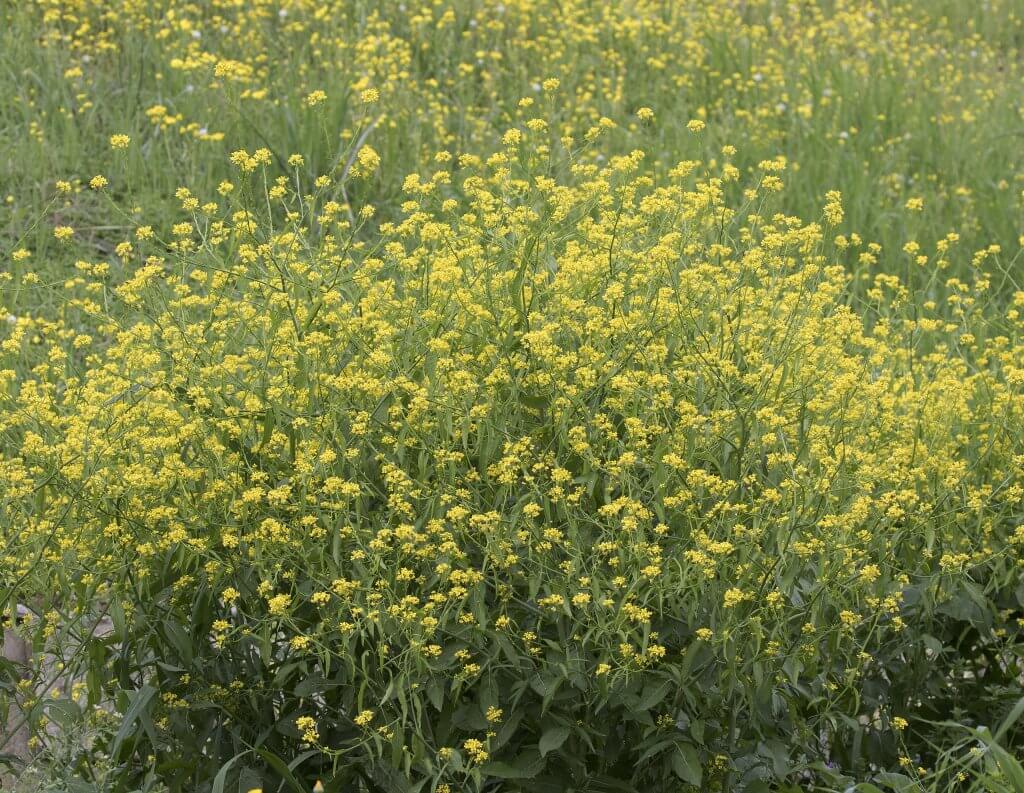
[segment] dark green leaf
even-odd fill
[[[693,745],[686,743],[679,743],[672,759],[672,768],[677,777],[683,781],[696,786],[700,786],[702,779],[703,771],[697,750]]]
[[[116,757],[122,744],[132,733],[136,721],[139,720],[152,699],[157,692],[156,688],[146,685],[131,694],[129,706],[126,711],[112,745],[111,755]]]
[[[539,751],[542,757],[559,748],[566,741],[570,734],[570,728],[563,726],[555,726],[547,729],[543,732],[538,745]]]
[[[645,687],[635,706],[638,711],[647,711],[654,707],[663,701],[674,684],[672,680],[666,680],[659,682],[653,681]]]
[[[249,754],[247,750],[236,755],[222,765],[214,779],[212,784],[211,793],[224,793],[224,789],[228,773],[230,769],[237,760],[246,754]]]
[[[292,773],[285,762],[275,754],[266,749],[261,748],[256,750],[257,754],[269,764],[296,793],[308,793],[305,787],[301,785]]]

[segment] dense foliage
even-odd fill
[[[0,346],[0,595],[37,654],[30,670],[5,662],[0,702],[32,727],[36,789],[97,791],[354,790],[377,791],[1022,790],[1024,595],[1019,553],[1024,542],[1024,292],[1019,286],[1020,176],[935,162],[935,172],[876,181],[887,166],[922,167],[915,136],[882,142],[896,118],[941,140],[973,130],[978,101],[1021,89],[1013,4],[1000,5],[1005,38],[965,37],[930,4],[775,8],[774,3],[571,5],[578,23],[553,27],[547,2],[364,9],[361,4],[140,5],[79,2],[5,9],[11,29],[36,31],[24,58],[59,64],[72,84],[89,69],[115,86],[196,80],[174,98],[194,112],[240,111],[222,132],[191,126],[170,104],[134,108],[119,127],[95,104],[44,116],[28,146],[79,141],[105,163],[103,175],[51,179],[12,162],[18,180],[40,182],[35,204],[13,197]],[[876,125],[832,140],[840,151],[865,134],[878,139],[851,157],[820,157],[809,141],[858,103],[900,99],[939,61],[941,99],[875,113]],[[872,100],[830,88],[830,79],[866,86],[882,63],[893,68]],[[0,109],[13,118],[56,90],[43,80]],[[894,53],[908,30],[934,46]],[[1000,204],[989,214],[972,197],[985,190]],[[741,61],[738,77],[707,64]],[[1002,168],[1020,152],[991,149]]]

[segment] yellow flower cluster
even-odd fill
[[[658,181],[639,171],[641,156],[611,157],[603,168],[541,146],[549,133],[525,131],[530,146],[452,171],[443,157],[433,174],[408,179],[403,220],[381,224],[369,245],[343,217],[325,215],[335,183],[302,194],[271,178],[269,154],[234,153],[247,186],[279,184],[284,225],[260,217],[258,208],[212,201],[200,218],[192,190],[177,191],[190,221],[169,222],[172,237],[186,243],[159,250],[161,232],[137,235],[142,266],[113,293],[120,307],[79,306],[108,328],[109,345],[82,345],[58,323],[19,319],[2,345],[14,365],[32,334],[44,333],[45,357],[11,394],[2,430],[18,447],[2,464],[10,502],[26,504],[9,519],[17,550],[3,561],[13,573],[59,589],[70,575],[90,592],[130,604],[133,582],[178,610],[209,589],[221,593],[221,612],[211,630],[222,653],[271,624],[291,654],[322,667],[361,662],[358,648],[370,646],[386,674],[427,681],[450,670],[458,687],[478,685],[501,662],[487,650],[493,640],[548,670],[545,641],[593,681],[631,679],[692,652],[698,639],[779,672],[794,653],[810,664],[834,640],[846,664],[825,675],[829,685],[847,685],[870,666],[863,649],[896,640],[907,584],[1007,556],[1012,540],[1007,510],[1024,495],[1021,400],[1024,342],[994,332],[977,308],[988,281],[948,285],[951,302],[908,314],[898,277],[880,284],[870,323],[841,302],[848,274],[834,263],[821,225],[752,208],[772,198],[763,174],[737,187],[733,205],[724,173],[686,165]],[[385,689],[378,688],[379,708],[357,710],[351,720],[372,735],[395,734]],[[456,203],[423,187],[457,180],[465,199]],[[478,765],[490,756],[485,741],[469,736],[462,749]],[[304,715],[295,724],[307,745],[322,741],[315,721]],[[109,272],[83,265],[81,272],[105,290]],[[195,684],[167,681],[175,700],[184,702]],[[977,521],[936,520],[933,504]],[[172,559],[177,581],[163,596],[161,582]],[[361,671],[353,682],[372,687],[386,680]],[[484,723],[502,722],[503,709],[491,704]]]

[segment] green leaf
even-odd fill
[[[905,775],[897,773],[886,772],[875,775],[875,781],[897,791],[909,791],[915,788],[916,784],[912,779]]]
[[[135,722],[141,718],[143,713],[156,693],[156,689],[148,685],[145,685],[131,695],[130,704],[126,711],[111,748],[111,755],[116,758],[123,743],[132,733]]]
[[[622,793],[636,793],[637,788],[631,781],[620,779],[605,775],[601,775],[591,778],[595,789],[604,789],[622,791]]]
[[[1014,791],[1024,791],[1024,768],[1019,761],[998,743],[987,729],[983,729],[978,731],[980,739],[984,742],[995,761],[1001,773],[1010,783]]]
[[[319,749],[311,749],[298,755],[288,763],[288,768],[293,771],[304,762],[312,757],[321,755],[322,751]]]
[[[249,753],[249,749],[236,755],[222,765],[214,779],[213,784],[211,789],[211,793],[224,793],[224,788],[226,783],[227,775],[230,769],[237,760]]]
[[[647,685],[640,696],[635,707],[639,711],[645,711],[649,710],[663,701],[668,692],[673,686],[673,680],[665,680],[660,683],[653,682]]]
[[[678,743],[677,749],[672,758],[672,768],[677,777],[683,781],[699,787],[702,781],[703,771],[696,748],[688,743]]]
[[[566,741],[570,734],[570,728],[563,726],[557,726],[546,729],[540,738],[538,747],[541,757],[545,757],[548,753],[557,749]]]
[[[511,761],[491,761],[480,766],[481,771],[485,776],[489,776],[506,779],[527,779],[536,776],[544,766],[544,762],[536,750],[527,750]]]
[[[442,683],[435,679],[430,682],[426,688],[426,692],[431,705],[439,712],[443,709],[444,699],[444,687]]]
[[[292,773],[285,762],[275,754],[265,749],[256,749],[257,754],[269,764],[296,793],[309,793],[298,781]]]
[[[647,760],[667,749],[676,745],[676,739],[669,738],[658,741],[646,749],[640,756],[637,761],[638,765],[642,764]]]
[[[256,451],[261,451],[271,439],[276,423],[276,414],[274,408],[268,408],[264,413],[262,425],[262,431],[260,441]]]
[[[994,738],[996,741],[1000,740],[1010,727],[1012,727],[1024,714],[1024,696],[1018,701],[995,731]]]
[[[49,701],[46,706],[46,714],[53,721],[66,729],[70,729],[82,720],[82,709],[75,701],[64,699]]]
[[[990,627],[992,619],[990,611],[991,607],[984,595],[976,585],[970,582],[965,581],[960,584],[959,591],[952,599],[941,605],[935,610],[939,613],[949,615],[955,619],[968,622],[977,628],[981,629]]]
[[[191,638],[186,630],[177,622],[170,620],[165,620],[162,626],[168,642],[173,647],[179,658],[187,665],[191,665],[193,658],[193,651]]]
[[[525,714],[522,709],[516,709],[512,714],[504,719],[495,737],[491,739],[491,747],[493,751],[499,749],[503,746],[511,739],[516,732],[519,724]]]
[[[520,778],[526,778],[526,776],[522,771],[503,761],[491,761],[481,766],[480,770],[486,776],[490,776],[507,779]]]
[[[309,675],[296,684],[293,689],[293,696],[304,698],[310,697],[330,686],[321,675]]]

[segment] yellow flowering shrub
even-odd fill
[[[859,314],[843,301],[849,277],[825,231],[842,198],[830,193],[820,222],[773,212],[769,168],[738,184],[724,177],[730,166],[685,162],[658,180],[641,172],[641,150],[596,165],[537,130],[520,133],[489,161],[444,159],[407,180],[401,219],[372,226],[330,208],[348,173],[291,188],[268,156],[233,153],[238,189],[220,196],[178,191],[187,208],[138,237],[123,279],[82,268],[97,298],[78,306],[108,341],[77,343],[73,319],[20,319],[3,330],[1,367],[31,370],[4,388],[4,585],[56,612],[33,628],[40,634],[111,617],[110,635],[87,640],[86,703],[118,697],[126,727],[107,748],[132,777],[148,769],[174,789],[200,789],[241,761],[267,764],[268,773],[386,790],[489,789],[498,781],[540,789],[763,785],[857,777],[870,765],[896,773],[916,734],[906,726],[978,659],[1011,652],[1020,627],[1005,604],[1019,578],[1024,342],[1016,312],[999,321],[979,310],[987,279],[948,285],[948,299],[918,314],[898,278],[881,281]],[[943,626],[951,621],[974,629],[971,647],[955,649]]]

